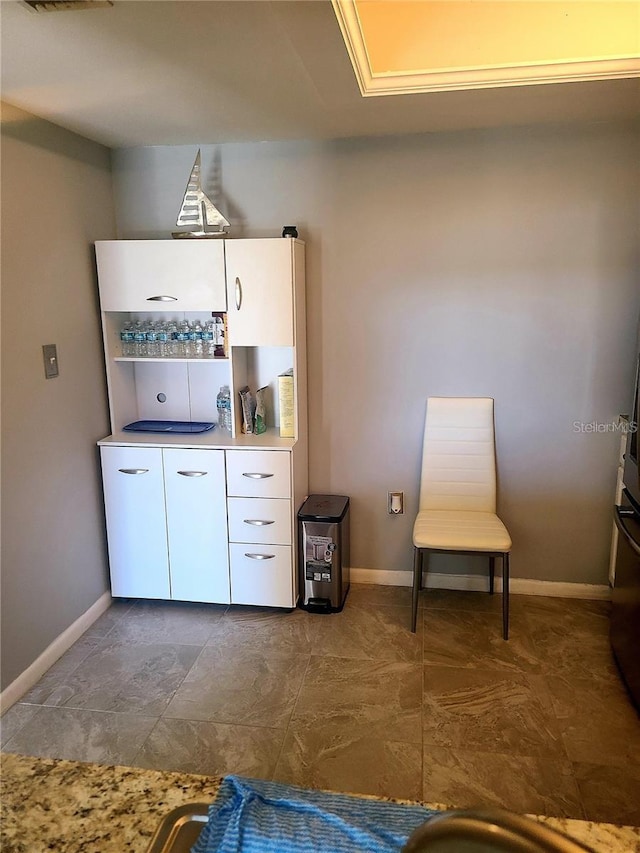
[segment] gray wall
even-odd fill
[[[630,405],[633,345],[640,302],[637,274],[640,179],[637,156],[640,138],[638,125],[575,125],[315,143],[268,143],[202,146],[203,170],[213,196],[234,224],[233,236],[278,236],[284,224],[296,223],[307,244],[311,490],[349,494],[352,499],[352,564],[363,568],[405,570],[411,568],[411,529],[417,501],[423,420],[427,395],[489,395],[496,400],[501,513],[514,539],[512,566],[514,577],[594,583],[606,583],[618,438],[614,433],[575,433],[574,421],[609,423]],[[167,237],[173,228],[196,146],[125,149],[114,152],[114,186],[119,237]],[[405,490],[406,514],[398,518],[386,515],[386,491]],[[433,566],[441,571],[478,571],[482,566],[448,557]]]
[[[109,150],[4,104],[2,112],[2,685],[4,689],[42,653],[45,648],[109,588],[96,440],[109,432],[92,241],[115,236]],[[44,378],[41,345],[57,343],[61,376],[48,380]]]

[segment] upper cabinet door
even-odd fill
[[[287,238],[271,239],[255,239],[229,240],[225,241],[229,340],[231,346],[294,346],[294,319],[293,240]]]
[[[186,311],[226,311],[226,291],[223,241],[188,239],[176,240],[133,240],[101,241],[96,243],[96,251],[101,307],[103,311],[156,312],[161,311],[181,312]]]

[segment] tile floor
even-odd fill
[[[607,603],[512,595],[512,628],[508,644],[501,639],[500,597],[481,593],[423,591],[418,631],[410,634],[410,589],[353,584],[343,613],[330,615],[170,603],[116,602],[2,719],[2,744],[6,752],[215,775],[231,772],[314,787],[422,800],[456,806],[497,804],[515,811],[640,825],[640,720],[620,681],[609,648]]]

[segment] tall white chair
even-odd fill
[[[494,402],[492,398],[460,398],[430,397],[427,402],[420,490],[419,510],[413,529],[414,559],[412,605],[412,632],[416,631],[418,599],[422,581],[424,552],[484,555],[489,558],[489,592],[494,592],[495,557],[502,559],[503,637],[508,640],[509,616],[509,555],[512,543],[508,531],[496,514],[496,474],[494,416]]]

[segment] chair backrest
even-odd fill
[[[455,510],[496,512],[496,475],[494,417],[494,402],[492,398],[459,398],[431,397],[427,400],[420,493],[420,510]]]

